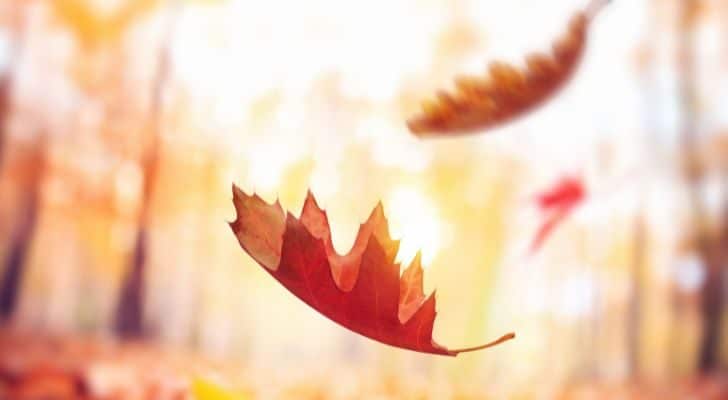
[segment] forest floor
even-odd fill
[[[215,364],[198,356],[182,352],[162,349],[142,344],[93,339],[40,337],[0,330],[0,400],[191,400],[197,398],[201,400],[244,400],[262,398],[313,400],[340,399],[400,399],[423,400],[436,398],[423,393],[422,388],[408,388],[400,384],[374,384],[375,389],[363,390],[352,397],[336,395],[326,387],[335,384],[335,379],[324,382],[313,381],[280,389],[274,396],[259,394],[254,390],[230,392],[204,381],[195,380],[200,376],[209,376],[211,371],[234,380],[246,374],[242,370],[232,371],[230,365]],[[689,377],[667,384],[636,382],[629,384],[608,384],[597,382],[586,382],[570,385],[549,393],[534,390],[508,397],[521,400],[536,399],[575,400],[615,399],[700,400],[728,400],[728,375],[706,377]],[[480,393],[459,393],[455,390],[449,398],[454,400],[499,399],[504,395]]]
[[[76,399],[93,400],[97,399],[112,400],[140,399],[181,400],[190,398],[190,390],[186,373],[180,366],[195,363],[190,359],[181,360],[181,356],[152,349],[140,344],[125,344],[101,340],[37,337],[2,331],[0,335],[0,400],[67,400]]]

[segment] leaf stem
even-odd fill
[[[496,340],[479,346],[472,347],[454,350],[451,350],[452,353],[456,354],[476,351],[492,347],[513,339],[517,336],[512,332],[502,336]]]

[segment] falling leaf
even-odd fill
[[[555,95],[565,84],[574,73],[584,52],[589,23],[596,14],[608,1],[602,0],[594,0],[586,11],[577,13],[572,19],[565,34],[553,46],[552,54],[533,54],[526,57],[526,69],[522,70],[514,66],[501,62],[492,62],[485,77],[465,76],[456,78],[454,94],[439,90],[435,99],[425,100],[422,104],[422,110],[407,121],[410,131],[419,136],[447,136],[477,132],[492,128],[510,121],[523,115],[539,106]]]
[[[586,196],[586,190],[581,178],[570,176],[566,176],[557,182],[554,186],[536,196],[536,202],[539,209],[544,218],[531,244],[530,249],[531,253],[536,252],[560,223],[564,221],[571,213],[575,207],[582,203]]]
[[[450,350],[433,342],[432,333],[436,313],[434,292],[426,297],[422,288],[422,269],[418,255],[400,277],[400,266],[394,262],[399,243],[390,238],[388,225],[381,204],[376,207],[366,222],[361,226],[352,249],[345,255],[338,255],[333,247],[327,214],[320,209],[311,193],[307,196],[300,218],[284,213],[279,203],[268,204],[256,195],[249,196],[234,186],[232,196],[238,217],[230,225],[243,249],[280,283],[301,300],[331,320],[359,334],[392,346],[425,353],[454,356],[460,353],[491,347],[515,337],[512,332],[488,344],[464,349]]]

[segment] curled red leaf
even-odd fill
[[[237,214],[236,220],[230,224],[242,248],[270,274],[298,298],[331,320],[359,334],[392,346],[424,353],[454,356],[459,353],[491,347],[515,337],[512,332],[491,343],[466,349],[450,350],[434,342],[432,334],[436,313],[434,292],[426,297],[422,288],[422,270],[418,256],[400,277],[400,265],[393,262],[400,242],[390,239],[388,226],[381,204],[376,207],[366,222],[361,226],[352,249],[346,255],[339,255],[333,248],[328,220],[325,211],[321,210],[309,191],[300,219],[289,213],[284,213],[279,203],[268,204],[256,195],[249,196],[233,185],[233,200]]]

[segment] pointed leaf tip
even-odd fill
[[[383,205],[382,200],[378,201],[374,208],[372,212],[372,215],[375,215],[379,217],[385,218],[384,206]]]
[[[233,202],[236,212],[236,220],[229,224],[241,246],[252,258],[265,267],[273,269],[278,267],[285,224],[284,215],[280,205],[270,205],[254,193],[251,197],[234,185],[233,190]]]
[[[239,197],[246,196],[246,195],[234,182],[232,185],[232,192],[233,198]]]
[[[414,259],[413,257],[412,264],[418,265],[417,266],[420,268],[422,268],[422,251],[420,248],[416,253]]]
[[[304,202],[303,210],[305,210],[309,207],[311,207],[316,210],[321,211],[323,211],[319,205],[313,194],[310,189],[309,189],[306,195]]]
[[[425,301],[425,296],[423,290],[423,271],[416,257],[402,274],[400,281],[400,299],[399,320],[403,323],[409,320]]]

